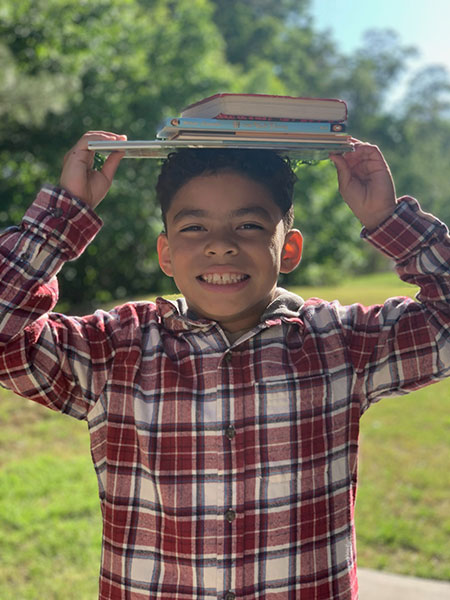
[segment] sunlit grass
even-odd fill
[[[346,305],[356,302],[360,302],[361,304],[368,305],[384,302],[387,298],[400,295],[414,297],[417,291],[417,288],[401,281],[394,272],[384,272],[343,281],[339,284],[330,286],[300,286],[289,289],[306,299],[313,297],[317,297],[330,301],[339,300],[341,304]]]
[[[356,524],[358,547],[358,565],[425,577],[450,580],[450,471],[449,467],[450,457],[449,441],[450,437],[450,382],[447,380],[402,397],[383,400],[369,409],[361,420],[361,441],[359,487],[357,499]]]
[[[10,394],[2,390],[0,394],[0,420],[2,424],[0,442],[0,599],[5,600],[86,600],[97,597],[100,556],[101,522],[96,480],[89,452],[89,441],[85,425]]]

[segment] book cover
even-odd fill
[[[181,117],[193,117],[214,118],[267,119],[309,121],[330,121],[341,122],[347,119],[347,105],[343,100],[332,98],[319,98],[284,96],[280,96],[264,94],[253,94],[219,93],[189,105],[181,113]]]

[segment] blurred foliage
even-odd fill
[[[402,46],[394,31],[368,31],[362,45],[350,57],[341,53],[329,35],[316,31],[307,0],[96,0],[3,0],[0,9],[0,227],[18,222],[42,182],[57,183],[64,154],[87,129],[105,129],[127,134],[129,139],[153,139],[161,118],[178,113],[188,103],[221,90],[316,96],[343,97],[349,104],[349,129],[354,136],[380,144],[393,172],[399,194],[418,195],[425,207],[450,222],[450,208],[445,198],[448,185],[449,105],[449,80],[447,72],[439,66],[428,68],[413,79],[405,97],[389,103],[415,49]],[[65,266],[60,275],[62,305],[65,310],[88,310],[100,302],[174,289],[156,264],[155,239],[161,228],[154,192],[158,161],[123,161],[107,200],[98,207],[106,226],[80,259]],[[359,225],[337,194],[334,167],[326,161],[316,166],[299,166],[296,199],[297,224],[306,236],[305,254],[300,268],[284,282],[291,284],[332,282],[345,274],[376,269],[386,264],[359,241]]]

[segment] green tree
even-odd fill
[[[450,223],[450,207],[448,201],[448,158],[450,151],[450,80],[448,72],[441,66],[435,65],[423,69],[412,78],[398,117],[395,139],[391,147],[390,158],[396,177],[398,193],[413,195],[420,199],[421,203],[425,209],[433,212],[447,223]]]
[[[311,17],[309,0],[100,0],[94,3],[71,0],[4,0],[0,8],[0,199],[0,226],[18,222],[38,187],[45,181],[56,183],[64,153],[86,129],[104,129],[127,133],[130,139],[152,139],[162,117],[178,113],[187,104],[209,94],[226,91],[341,97],[349,103],[349,130],[354,136],[380,144],[393,170],[399,193],[410,193],[422,198],[427,207],[447,219],[445,158],[448,154],[448,75],[439,68],[419,75],[397,110],[387,109],[387,102],[414,49],[402,46],[393,31],[369,31],[361,47],[349,56],[341,53],[328,33],[318,33]],[[102,301],[143,295],[170,285],[157,266],[155,240],[160,228],[159,210],[155,207],[154,187],[159,166],[156,161],[125,160],[121,165],[112,190],[99,212],[106,225],[84,256],[64,268],[61,274],[63,308],[86,310]],[[338,195],[334,167],[326,162],[313,166],[300,166],[295,200],[298,225],[306,235],[305,254],[300,268],[286,279],[285,283],[324,282],[362,270],[385,266],[360,244],[358,224]]]
[[[210,93],[235,81],[233,70],[226,62],[222,39],[211,19],[211,7],[206,0],[155,0],[150,3],[124,0],[101,0],[95,3],[81,3],[76,0],[19,0],[6,3],[0,15],[0,35],[6,47],[4,54],[12,72],[20,74],[24,89],[24,96],[16,112],[2,126],[0,148],[4,176],[0,185],[2,199],[2,221],[16,223],[37,187],[45,180],[56,182],[64,153],[85,130],[93,128],[126,132],[130,139],[151,139],[163,115],[175,113],[191,99]],[[83,257],[65,268],[60,277],[64,300],[83,308],[114,297],[133,296],[159,287],[162,279],[156,266],[154,243],[159,226],[153,191],[157,169],[155,161],[125,161],[113,189],[99,212],[107,225]],[[48,97],[58,98],[58,104],[41,97],[42,111],[33,118],[22,117],[28,103],[34,107],[34,97],[44,81],[48,83]],[[11,103],[12,88],[10,94],[1,98],[2,111]],[[27,84],[31,94],[26,95]]]

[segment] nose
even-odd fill
[[[225,232],[221,234],[216,233],[209,239],[205,245],[205,254],[209,256],[232,256],[238,254],[238,247],[235,241],[232,236]]]

